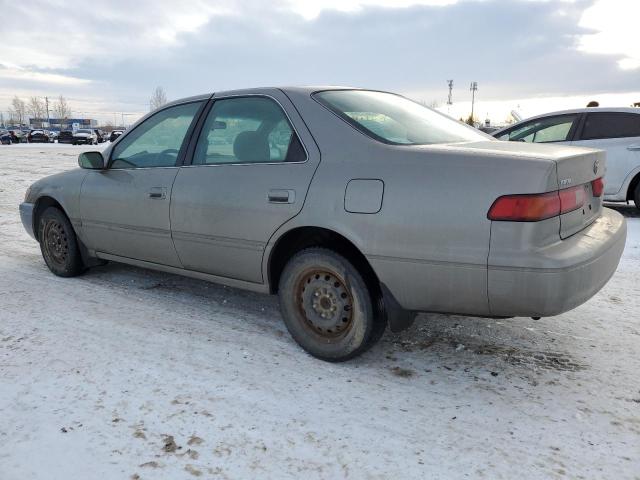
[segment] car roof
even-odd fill
[[[587,107],[585,108],[572,109],[550,112],[529,117],[502,128],[494,132],[491,132],[491,135],[495,136],[503,131],[510,129],[521,124],[523,124],[532,120],[559,115],[589,113],[625,113],[640,114],[640,108],[636,107]]]
[[[200,100],[205,100],[214,96],[235,96],[262,93],[264,94],[274,90],[280,90],[286,92],[293,92],[306,93],[310,94],[318,91],[329,90],[372,90],[358,87],[330,85],[307,85],[305,86],[268,86],[247,88],[243,89],[223,90],[218,91],[207,94],[203,94],[179,99],[173,101],[166,104],[168,106],[173,104],[177,104]]]

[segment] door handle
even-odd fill
[[[269,203],[279,203],[290,204],[294,203],[295,199],[295,190],[279,189],[271,189],[268,193],[268,199]]]
[[[149,198],[156,199],[162,199],[166,198],[166,188],[162,187],[153,187],[149,190],[148,194]]]
[[[640,151],[640,144],[635,144],[627,147],[627,150],[632,151]]]

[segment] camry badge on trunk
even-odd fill
[[[599,165],[599,160],[595,160],[593,167],[593,170],[594,174],[597,174]]]

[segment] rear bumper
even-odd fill
[[[35,235],[33,229],[33,216],[34,204],[30,203],[21,203],[19,207],[20,215],[22,223],[25,229],[30,236],[35,239]]]
[[[488,284],[489,304],[492,315],[501,316],[553,316],[570,310],[582,304],[594,295],[606,284],[617,268],[626,240],[626,222],[618,212],[604,208],[601,216],[587,228],[566,239],[533,251],[521,252],[510,261],[508,256],[490,254],[488,269]]]

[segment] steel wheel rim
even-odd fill
[[[49,260],[60,266],[64,266],[67,260],[69,249],[68,240],[65,229],[61,223],[55,220],[51,220],[45,224],[43,239],[45,251]]]
[[[333,339],[344,335],[349,332],[353,324],[353,315],[354,299],[342,278],[330,271],[322,269],[315,269],[307,271],[300,275],[295,287],[295,298],[299,313],[304,320],[305,326],[316,334],[327,339]]]

